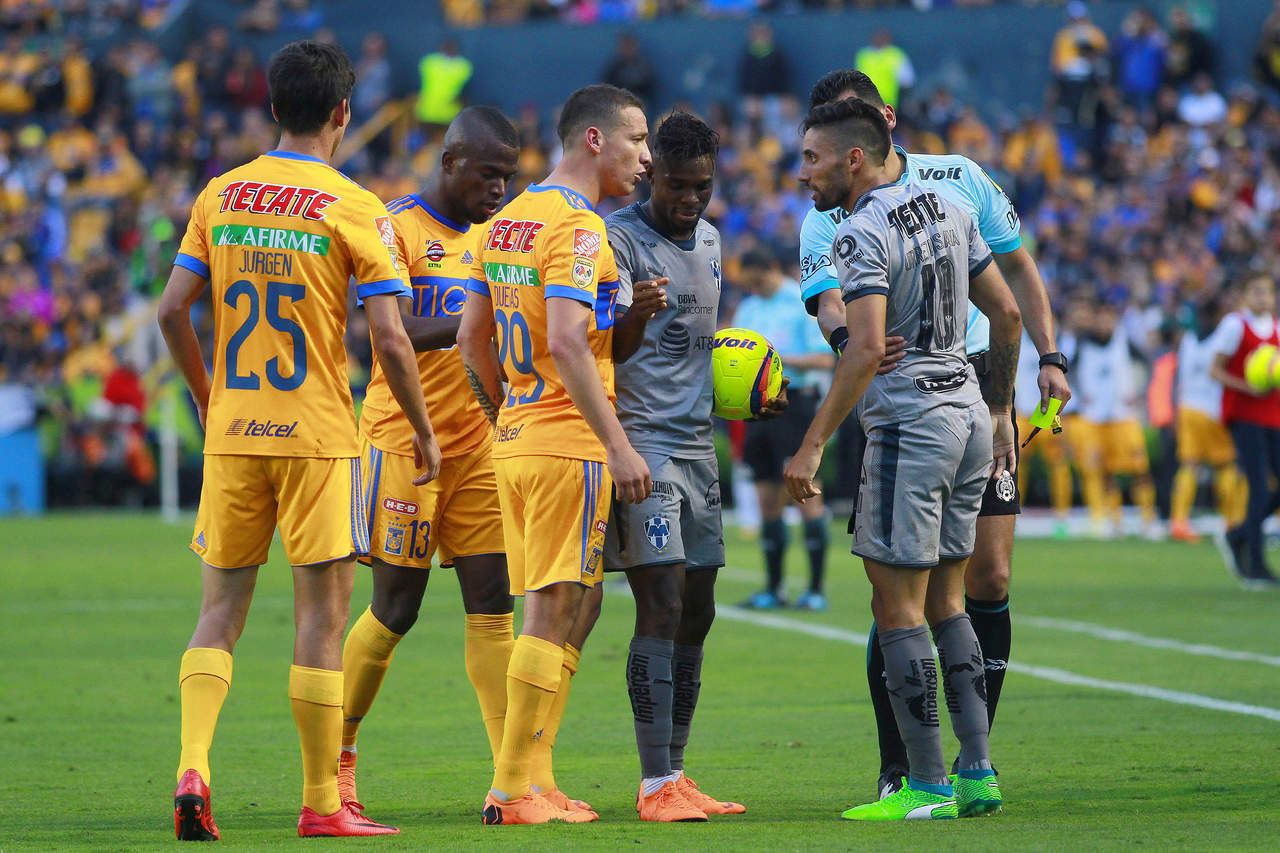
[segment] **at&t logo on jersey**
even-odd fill
[[[290,424],[278,423],[268,420],[260,422],[255,419],[236,418],[232,420],[227,429],[225,435],[232,436],[286,438],[293,434],[299,422],[295,421]]]
[[[339,201],[339,197],[313,188],[289,186],[252,181],[233,181],[218,194],[222,201],[220,212],[238,212],[293,217],[300,216],[307,220],[322,221],[325,217],[324,210],[334,202]]]

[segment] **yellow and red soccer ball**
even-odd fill
[[[712,361],[713,379],[713,415],[732,420],[743,420],[759,414],[768,400],[777,396],[781,389],[783,374],[781,358],[766,338],[756,332],[742,328],[730,328],[719,331],[714,337]]]

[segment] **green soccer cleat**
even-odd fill
[[[842,818],[849,820],[881,821],[904,820],[934,820],[955,819],[959,816],[956,798],[912,789],[909,782],[901,790],[875,802],[853,807],[842,813]]]
[[[952,778],[960,818],[991,815],[1002,810],[1002,797],[994,771],[972,771],[973,774],[984,773],[980,778],[967,778],[961,773]]]

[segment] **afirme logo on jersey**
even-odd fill
[[[294,432],[299,422],[295,420],[292,424],[276,423],[269,420],[261,422],[251,419],[238,418],[232,420],[224,435],[233,436],[287,438]]]

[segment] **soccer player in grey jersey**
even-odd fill
[[[1011,401],[1020,337],[1020,312],[971,216],[959,206],[905,179],[890,183],[885,162],[891,145],[887,122],[876,108],[858,100],[845,100],[812,109],[806,119],[800,179],[813,193],[819,210],[842,206],[852,213],[839,229],[831,247],[846,309],[849,343],[837,367],[831,388],[785,474],[792,497],[803,501],[819,493],[813,483],[825,443],[854,406],[867,438],[856,513],[853,552],[862,557],[874,591],[872,602],[895,720],[906,747],[911,770],[906,786],[893,795],[843,813],[851,820],[932,819],[981,814],[999,809],[1001,800],[989,754],[983,657],[963,602],[964,568],[974,549],[976,521],[987,480],[1015,467]],[[965,304],[970,298],[991,322],[991,375],[984,404],[973,367],[965,357]],[[937,669],[925,624],[927,618],[938,648],[947,707],[961,747],[954,790],[943,757],[938,722]],[[895,371],[877,376],[887,334],[905,337],[908,349]]]
[[[742,813],[744,806],[707,797],[684,774],[684,752],[699,692],[703,645],[714,616],[714,582],[725,560],[720,511],[720,493],[711,422],[712,395],[711,358],[721,286],[720,236],[716,228],[700,218],[711,197],[718,142],[715,132],[697,117],[678,111],[664,119],[652,139],[651,198],[610,215],[605,222],[619,273],[618,307],[628,309],[615,326],[614,347],[617,416],[634,448],[647,460],[654,481],[651,495],[639,505],[614,504],[605,544],[605,570],[626,572],[636,603],[635,631],[625,668],[643,777],[636,805],[643,821],[705,821],[706,815]]]

